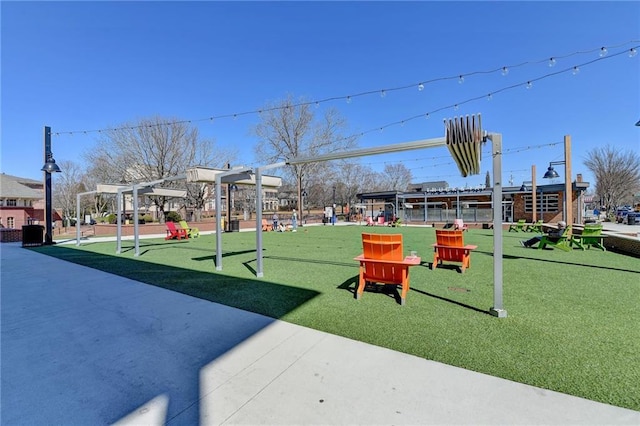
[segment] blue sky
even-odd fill
[[[52,148],[55,159],[82,162],[81,153],[92,148],[100,134],[94,131],[156,115],[194,122],[203,137],[215,139],[217,146],[238,148],[238,164],[255,164],[253,150],[256,140],[249,130],[259,120],[256,114],[200,121],[196,120],[260,109],[264,104],[292,95],[313,100],[348,96],[372,90],[374,94],[322,103],[316,108],[336,107],[348,121],[350,134],[366,133],[358,140],[361,148],[444,136],[443,118],[480,113],[486,130],[503,134],[503,181],[517,185],[531,178],[531,165],[536,165],[540,179],[550,161],[563,160],[563,135],[572,135],[573,180],[577,172],[593,183],[593,179],[582,163],[589,150],[607,143],[625,149],[640,150],[640,127],[633,126],[640,118],[640,54],[629,59],[628,50],[640,46],[640,2],[9,2],[1,2],[2,91],[1,167],[4,173],[41,180],[43,159],[43,125],[53,128]],[[446,180],[453,186],[484,184],[485,172],[492,169],[491,158],[484,154],[480,174],[462,179],[445,147],[362,158],[358,161],[380,171],[386,163],[402,162],[413,171],[414,181]],[[537,79],[599,58],[599,47],[609,46],[607,57],[580,68],[578,75],[568,72]],[[456,78],[426,84],[423,91],[417,90],[417,82],[466,75],[461,85]],[[388,125],[459,103],[457,111],[452,107],[398,125]],[[494,70],[510,65],[507,76],[499,72],[469,75],[478,71]],[[518,84],[522,85],[497,93],[489,101],[485,95]],[[383,98],[378,91],[411,85],[405,90],[388,90]],[[547,66],[549,57],[558,57],[554,67]]]

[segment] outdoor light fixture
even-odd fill
[[[61,170],[57,164],[56,163],[52,153],[50,151],[47,155],[46,163],[44,165],[41,169],[43,171],[48,173],[61,172]]]
[[[524,181],[521,186],[520,189],[520,191],[524,192],[529,190],[528,189],[526,185],[531,185],[534,183],[531,181]]]
[[[569,135],[565,135],[564,140],[564,161],[553,161],[549,163],[549,167],[543,178],[548,179],[552,179],[560,177],[553,167],[555,165],[564,165],[565,169],[564,188],[563,215],[563,220],[570,226],[573,222],[573,199],[572,192],[571,169],[571,139]]]
[[[555,162],[550,162],[547,171],[544,175],[543,178],[548,179],[554,179],[559,178],[559,174],[554,170],[553,165],[564,165],[566,161],[557,161]]]

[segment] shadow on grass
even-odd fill
[[[398,285],[386,284],[380,284],[367,282],[364,289],[364,293],[381,293],[394,299],[397,304],[401,305],[401,297],[400,293],[397,289]],[[359,282],[359,274],[349,278],[339,285],[336,288],[348,291],[353,294],[354,299],[357,298],[356,292]]]
[[[172,266],[146,262],[142,259],[130,259],[60,247],[43,247],[32,249],[44,254],[155,286],[179,292],[188,295],[276,318],[280,318],[307,301],[318,295],[317,291],[288,286],[257,279],[237,278],[226,275],[218,274],[214,271],[208,272],[196,271]],[[210,256],[199,258],[203,260],[215,258]],[[242,252],[231,252],[225,255],[234,255]]]
[[[523,259],[536,261],[548,263],[554,263],[566,265],[589,267],[587,268],[603,269],[640,274],[640,271],[607,266],[603,266],[598,264],[591,264],[579,263],[549,259],[542,259],[533,257],[525,256],[503,255],[503,259],[512,260],[516,260]],[[493,257],[494,253],[480,250],[473,251],[475,253],[487,255]],[[523,248],[523,250],[530,250],[532,249],[527,249]]]
[[[286,261],[307,263],[320,264],[339,266],[352,267],[358,267],[358,263],[354,262],[347,263],[345,262],[328,261],[319,259],[297,258],[290,257],[274,256],[264,256],[265,259],[282,260]]]
[[[250,250],[234,251],[224,252],[223,250],[222,256],[223,258],[251,253],[255,253],[257,251],[254,249]],[[195,257],[191,259],[197,261],[202,261],[213,260],[215,266],[216,260],[216,254],[212,254],[214,255],[210,255],[201,257]],[[204,251],[210,252],[209,248],[208,250],[201,250]]]

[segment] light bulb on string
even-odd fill
[[[608,53],[608,51],[606,47],[601,47],[599,54],[600,57],[603,57],[607,55]]]
[[[386,96],[386,92],[383,88],[383,90],[381,90],[380,95],[381,98],[385,98]]]
[[[454,106],[454,110],[457,111],[459,108],[458,104],[455,104]]]
[[[555,66],[556,62],[556,59],[552,57],[549,59],[548,66],[551,67]]]
[[[428,113],[425,114],[425,119],[429,120],[428,119],[430,118],[430,114]]]
[[[505,66],[503,66],[501,72],[503,76],[504,76],[508,75],[509,71],[509,69]]]
[[[487,96],[487,101],[491,101],[492,99],[492,93],[489,93]]]
[[[580,70],[578,66],[574,66],[572,72],[573,75],[575,75],[579,74]]]
[[[349,104],[351,103],[351,96],[347,96],[346,99],[346,103]]]
[[[526,85],[527,90],[528,89],[531,89],[532,87],[532,82],[530,81],[528,81]]]
[[[418,86],[418,91],[423,91],[424,89],[424,85],[423,83],[419,83]]]
[[[628,57],[629,56],[631,58],[636,56],[637,54],[637,49],[635,48],[631,48],[629,51]]]
[[[460,75],[458,81],[459,85],[460,84],[464,83],[464,76],[462,75]]]

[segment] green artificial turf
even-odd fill
[[[589,399],[640,411],[640,261],[636,258],[595,249],[571,251],[524,249],[517,241],[533,234],[504,232],[503,301],[509,317],[499,319],[488,314],[493,302],[493,230],[472,229],[464,233],[465,243],[478,245],[471,258],[471,267],[463,274],[455,267],[445,266],[432,270],[428,267],[433,257],[434,229],[417,227],[309,226],[296,233],[263,233],[264,278],[256,278],[256,232],[223,233],[223,271],[215,270],[215,235],[209,235],[186,241],[140,240],[140,257],[134,257],[133,241],[122,241],[122,254],[115,255],[116,243],[85,243],[79,248],[72,245],[49,246],[33,249],[43,253],[147,283],[320,330],[456,366]],[[358,263],[352,259],[361,253],[361,232],[403,233],[405,255],[415,249],[424,263],[410,270],[411,287],[404,307],[396,303],[397,293],[392,286],[369,286],[360,301],[353,298],[358,276]]]

